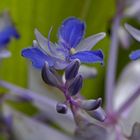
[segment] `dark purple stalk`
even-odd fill
[[[84,125],[88,123],[88,120],[79,112],[79,108],[80,108],[76,101],[69,95],[68,96],[68,91],[67,84],[64,84],[66,85],[62,88],[61,89],[61,90],[63,93],[65,97],[67,102],[69,103],[70,109],[72,113],[75,123],[77,127],[81,127],[81,125]]]
[[[122,6],[120,3],[117,7],[117,12],[115,17],[113,21],[111,36],[111,42],[109,56],[107,69],[106,78],[106,87],[105,91],[106,99],[106,108],[107,112],[112,112],[113,110],[113,95],[115,83],[116,69],[117,64],[118,48],[119,44],[118,35],[118,29],[119,29],[122,16]]]
[[[77,124],[76,113],[77,104],[67,93],[67,85],[66,83],[64,88],[61,88],[62,91],[65,97],[67,102],[69,103],[71,111],[72,112],[75,123]]]

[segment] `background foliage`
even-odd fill
[[[58,28],[63,20],[64,19],[70,16],[75,16],[84,20],[87,25],[86,36],[92,35],[92,34],[104,31],[105,32],[109,31],[110,22],[114,13],[115,9],[115,4],[114,0],[69,0],[70,1],[62,0],[22,0],[24,1],[16,0],[1,0],[0,9],[1,13],[5,9],[9,11],[21,35],[21,39],[18,41],[13,40],[10,45],[10,49],[12,52],[12,57],[4,60],[1,64],[2,67],[0,71],[1,78],[19,85],[26,87],[28,87],[28,69],[27,60],[21,56],[21,50],[26,47],[32,44],[32,40],[34,39],[34,28],[38,28],[43,34],[47,36],[49,30],[52,25],[53,27],[51,38],[54,41],[58,40],[56,35]],[[105,65],[100,67],[100,64],[92,64],[99,70],[97,78],[88,80],[86,81],[82,92],[87,98],[94,97],[98,97],[103,95],[104,79],[107,61],[109,45],[109,35],[105,39],[95,46],[95,49],[101,48],[105,55]]]

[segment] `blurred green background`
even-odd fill
[[[34,28],[38,28],[40,32],[47,36],[50,28],[52,25],[53,27],[51,38],[52,41],[57,41],[57,32],[58,28],[61,24],[64,19],[70,16],[75,16],[86,21],[87,27],[85,37],[99,32],[107,32],[110,28],[110,22],[114,14],[115,8],[115,0],[106,0],[108,1],[102,0],[22,0],[24,1],[18,0],[1,0],[0,7],[0,13],[4,10],[9,10],[15,24],[21,35],[21,40],[14,40],[10,43],[9,47],[12,52],[12,57],[4,60],[1,64],[0,74],[1,78],[8,81],[13,83],[24,87],[28,87],[28,63],[31,63],[21,56],[21,52],[22,48],[28,47],[32,44],[32,40],[35,38],[34,33]],[[101,48],[105,55],[105,63],[104,67],[99,64],[93,64],[98,70],[98,76],[94,79],[90,79],[85,81],[84,87],[81,93],[88,98],[95,97],[103,96],[104,88],[104,83],[107,60],[110,40],[109,41],[109,36],[107,33],[107,37],[95,46],[94,50]],[[122,66],[124,62],[128,61],[128,57],[120,62]],[[124,55],[126,53],[121,53]]]

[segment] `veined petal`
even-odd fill
[[[129,56],[131,60],[136,60],[140,58],[140,50],[135,50],[137,51],[133,51]]]
[[[22,52],[22,56],[23,56],[31,60],[33,64],[34,67],[41,69],[44,65],[45,61],[47,61],[49,65],[49,66],[53,66],[54,62],[54,61],[53,57],[50,56],[46,54],[38,48],[36,47],[29,47],[31,48],[23,49]]]
[[[85,26],[84,22],[80,21],[81,20],[74,18],[76,17],[71,17],[65,20],[64,21],[62,24],[61,28],[60,26],[58,37],[59,37],[59,43],[61,44],[65,47],[69,49],[71,48],[75,48],[79,43],[83,37],[84,36]]]
[[[107,35],[103,32],[101,33],[99,33],[86,38],[80,42],[78,46],[75,48],[76,52],[81,51],[86,51],[87,49],[87,51],[92,49],[93,47],[94,46]]]
[[[82,51],[74,54],[70,56],[71,61],[72,60],[74,59],[78,59],[82,62],[87,63],[94,63],[98,62],[103,63],[103,54],[101,50],[96,50],[98,51]]]
[[[64,57],[62,53],[59,51],[56,50],[60,48],[60,46],[59,45],[55,43],[56,44],[53,43],[42,35],[36,28],[34,32],[35,32],[36,39],[39,45],[45,52],[51,56],[54,56],[54,54],[56,58],[60,58],[60,59]],[[48,43],[50,45],[50,49],[49,50]]]
[[[140,42],[140,30],[139,30],[128,24],[125,24],[125,27],[130,34],[138,41]]]
[[[48,48],[48,39],[43,36],[36,28],[34,31],[36,38],[37,41],[40,46],[46,53],[50,54],[50,52]],[[51,46],[53,45],[53,43],[49,41]]]

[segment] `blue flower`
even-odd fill
[[[36,40],[38,41],[33,41],[33,46],[22,50],[22,55],[27,58],[30,59],[35,67],[41,69],[46,61],[47,61],[49,66],[52,66],[57,69],[62,69],[66,67],[72,60],[77,59],[84,63],[97,63],[95,62],[103,63],[103,54],[101,50],[91,51],[92,47],[98,42],[105,37],[105,33],[100,33],[96,34],[84,39],[85,27],[85,23],[74,17],[70,17],[63,21],[63,22],[58,32],[58,43],[52,43],[50,40],[50,32],[47,39],[36,29],[35,30]]]
[[[128,24],[125,24],[125,27],[126,29],[133,37],[134,38],[138,41],[140,42],[140,30],[137,29]],[[129,56],[131,60],[136,60],[140,58],[140,48],[139,50],[133,51]]]
[[[5,46],[10,42],[11,38],[13,38],[13,37],[18,39],[19,37],[19,35],[16,29],[13,25],[11,20],[7,12],[4,12],[0,17],[0,48],[1,48]]]
[[[11,20],[10,17],[7,12],[5,12],[1,14],[0,17],[0,58],[4,58],[10,56],[10,52],[6,49],[8,43],[10,42],[11,38],[15,38],[17,39],[19,38],[19,34],[16,29],[13,25]]]

